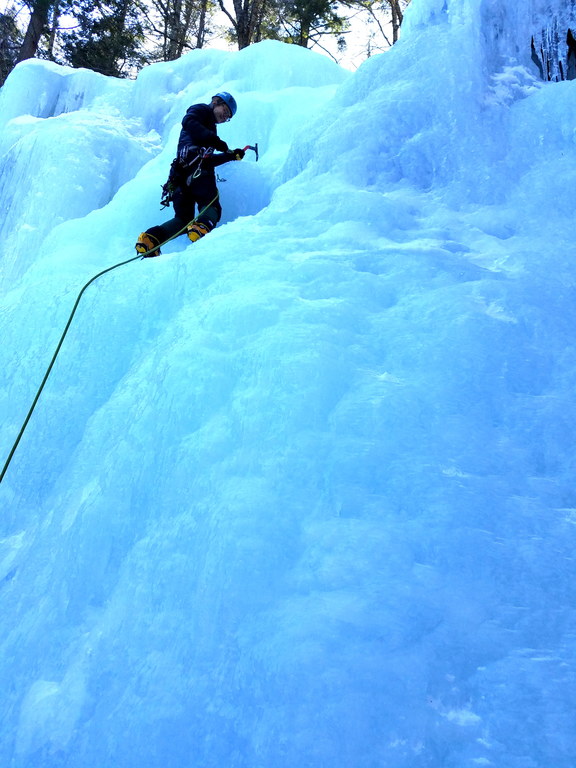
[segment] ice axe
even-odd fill
[[[255,152],[256,157],[256,161],[258,161],[259,157],[258,147],[258,143],[254,143],[256,144],[254,146],[248,145],[243,148],[244,153],[245,151],[249,149]]]

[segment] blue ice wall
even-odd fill
[[[350,74],[312,52],[267,42],[234,54],[197,50],[177,62],[149,67],[131,84],[33,61],[19,65],[0,93],[1,324],[0,449],[7,456],[82,285],[99,271],[130,257],[137,233],[162,219],[158,204],[185,108],[225,88],[238,97],[238,115],[220,133],[232,147],[259,141],[261,157],[222,167],[223,222],[194,246],[183,238],[165,246],[162,257],[130,263],[101,277],[87,290],[45,390],[0,488],[0,764],[16,768],[110,766],[121,768],[326,768],[474,768],[573,768],[576,756],[572,708],[574,693],[575,406],[573,201],[576,193],[573,82],[543,84],[515,41],[504,61],[502,40],[522,40],[514,15],[520,3],[413,1],[401,43]],[[501,34],[479,22],[493,6],[508,25]]]

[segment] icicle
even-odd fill
[[[532,23],[532,59],[538,67],[542,79],[553,82],[576,78],[576,0],[570,0],[566,3],[553,2],[539,5],[533,14]]]

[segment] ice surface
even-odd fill
[[[188,768],[474,768],[574,768],[576,753],[573,705],[576,692],[574,607],[576,370],[573,208],[576,190],[576,82],[543,82],[530,55],[535,20],[567,17],[561,3],[501,0],[412,0],[400,44],[350,74],[314,53],[276,43],[257,44],[237,54],[198,50],[173,63],[150,66],[132,83],[34,61],[20,64],[0,92],[1,328],[0,455],[7,457],[81,287],[96,273],[131,256],[136,234],[165,217],[158,204],[185,108],[225,88],[237,96],[239,114],[219,131],[231,147],[259,142],[261,157],[221,168],[224,221],[194,246],[185,239],[167,245],[161,258],[130,263],[101,277],[86,292],[42,397],[0,488],[0,765],[12,768]]]

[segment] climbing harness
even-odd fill
[[[185,147],[183,151],[172,161],[168,178],[162,189],[162,194],[160,202],[162,208],[168,207],[173,201],[174,195],[178,188],[188,186],[201,175],[203,161],[213,153],[213,148],[195,147]]]
[[[193,173],[188,176],[186,180],[186,184],[190,185],[191,181],[197,179],[201,175],[202,171],[202,165],[204,160],[213,154],[213,148],[204,149],[198,157],[198,163],[196,168]]]
[[[173,201],[176,190],[180,187],[188,186],[201,175],[204,161],[213,155],[213,148],[195,147],[185,147],[171,163],[168,179],[162,187],[162,193],[160,203],[161,209],[169,206]],[[255,152],[257,162],[259,158],[258,143],[254,145],[247,145],[241,151],[245,152],[249,149]],[[225,180],[218,177],[219,182]],[[237,155],[236,160],[241,159]]]
[[[69,329],[81,299],[87,288],[101,276],[111,271],[136,260],[144,259],[156,249],[152,248],[144,253],[140,254],[116,264],[103,270],[91,278],[82,288],[78,295],[65,327],[52,358],[26,417],[0,474],[0,483],[2,482],[15,452],[29,422],[54,365]],[[198,219],[218,198],[218,193],[212,201],[201,210],[193,220],[172,236],[165,241],[162,245],[174,239],[185,232],[189,226],[193,225]]]
[[[167,207],[173,202],[174,194],[179,187],[183,187],[189,184],[192,179],[196,179],[201,173],[203,159],[213,152],[212,148],[208,149],[201,147],[184,147],[172,161],[167,181],[162,187],[162,194],[160,202],[162,208]],[[196,164],[196,168],[191,172]]]

